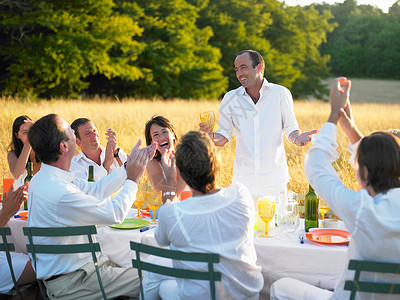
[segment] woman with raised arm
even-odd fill
[[[24,184],[24,180],[27,175],[26,167],[28,162],[32,162],[33,174],[35,174],[40,170],[41,162],[37,158],[29,142],[27,137],[29,129],[35,121],[27,116],[23,115],[16,118],[13,123],[12,130],[12,141],[9,146],[10,150],[7,157],[8,159],[9,168],[15,179],[14,183],[15,189],[16,189]]]
[[[151,184],[154,189],[163,192],[163,203],[168,199],[173,200],[177,198],[184,189],[186,184],[179,174],[175,164],[175,144],[178,139],[176,135],[174,127],[168,119],[162,116],[154,116],[146,122],[145,131],[146,144],[149,145],[154,141],[158,144],[155,156],[147,165],[146,170],[147,176]]]

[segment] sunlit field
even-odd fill
[[[92,120],[101,134],[101,145],[107,144],[104,133],[109,126],[118,132],[119,144],[128,154],[139,138],[144,142],[144,124],[151,116],[159,114],[164,116],[171,120],[175,126],[178,137],[191,130],[198,130],[199,112],[210,110],[214,110],[218,118],[219,101],[147,100],[121,100],[123,101],[97,99],[89,101],[71,100],[58,100],[34,102],[21,102],[7,98],[0,98],[1,109],[0,145],[0,170],[1,174],[8,170],[7,157],[8,148],[11,141],[11,128],[13,121],[17,116],[25,114],[36,119],[49,113],[57,113],[69,123],[79,117],[86,117]],[[400,104],[393,104],[353,103],[353,110],[356,121],[363,133],[367,135],[375,131],[400,127]],[[307,131],[314,129],[319,129],[326,120],[329,112],[329,104],[325,102],[313,101],[295,101],[295,113],[301,129]],[[303,172],[304,160],[304,155],[309,146],[299,147],[289,144],[285,138],[287,158],[289,167],[290,177],[289,189],[299,193],[304,193],[308,191],[308,184]],[[339,159],[334,164],[342,179],[349,188],[357,189],[357,183],[355,179],[355,173],[347,161],[349,155],[346,149],[348,141],[339,128],[338,143]],[[229,144],[218,150],[221,160],[221,171],[217,179],[220,186],[227,186],[231,183],[235,146],[235,138]]]

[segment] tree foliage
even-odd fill
[[[141,72],[134,63],[138,55],[144,47],[143,43],[134,40],[133,37],[141,34],[142,30],[131,18],[113,13],[114,4],[112,0],[57,0],[53,1],[27,0],[1,1],[0,24],[2,35],[2,46],[0,50],[0,58],[6,70],[1,76],[2,89],[5,94],[23,93],[29,91],[40,96],[74,96],[89,84],[82,80],[91,74],[101,73],[108,78],[119,77],[135,80],[143,76]]]
[[[320,48],[322,53],[331,55],[331,59],[330,64],[332,72],[337,75],[346,74],[346,76],[377,78],[400,78],[400,1],[395,2],[390,9],[388,14],[383,13],[379,8],[368,5],[363,5],[357,6],[357,2],[353,0],[348,0],[331,6],[326,4],[323,8],[331,9],[334,19],[339,25],[337,29],[332,33],[328,34],[327,43]]]
[[[388,78],[400,78],[400,0],[391,7],[387,15],[379,9],[368,5],[357,5],[356,0],[349,0],[333,5],[288,6],[277,0],[75,0],[0,0],[0,65],[3,71],[0,75],[0,91],[6,95],[34,94],[42,97],[75,96],[82,94],[96,94],[146,97],[214,98],[239,85],[233,70],[235,54],[244,49],[255,49],[263,55],[266,65],[265,76],[269,81],[287,86],[296,97],[314,96],[322,97],[326,92],[321,85],[321,80],[329,75],[330,67],[334,74]]]

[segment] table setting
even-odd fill
[[[331,219],[319,220],[319,228],[311,228],[306,234],[305,229],[304,219],[299,217],[297,202],[286,195],[286,200],[279,199],[277,207],[273,197],[260,197],[257,213],[268,226],[266,232],[254,232],[254,243],[257,255],[257,264],[262,267],[262,272],[264,279],[264,286],[260,294],[260,299],[268,299],[270,287],[274,281],[283,277],[292,277],[323,288],[333,289],[337,279],[346,266],[348,244],[351,238],[346,229],[343,222]],[[131,208],[125,220],[120,224],[115,224],[98,228],[97,241],[101,244],[102,253],[108,256],[110,260],[121,266],[131,266],[131,260],[135,253],[130,250],[129,242],[133,241],[159,247],[154,236],[154,232],[157,225],[151,222],[157,222],[157,213],[161,204],[156,203],[147,205],[155,210],[142,209],[143,204],[137,203],[137,208]],[[22,232],[22,228],[27,226],[27,212],[21,210],[10,220],[8,225],[11,229],[13,234],[11,238],[16,246],[16,251],[26,253],[26,238]],[[266,233],[269,237],[264,237]]]

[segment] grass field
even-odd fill
[[[0,171],[2,175],[8,169],[7,158],[8,147],[11,140],[11,128],[13,120],[18,116],[24,114],[36,119],[49,113],[56,113],[70,123],[77,117],[89,117],[97,127],[100,133],[104,133],[109,126],[118,132],[120,146],[128,153],[140,137],[144,141],[144,124],[152,116],[158,114],[163,115],[172,121],[176,128],[176,133],[180,136],[190,130],[198,130],[199,112],[210,110],[214,110],[218,118],[219,101],[194,101],[172,100],[168,101],[158,100],[124,100],[120,101],[95,99],[90,101],[70,100],[57,100],[34,102],[22,102],[7,98],[0,98],[0,104],[3,108],[0,113],[1,122],[0,133]],[[353,108],[355,118],[362,132],[367,135],[375,131],[400,127],[400,104],[354,103]],[[295,101],[295,113],[301,129],[305,131],[319,129],[326,120],[329,112],[329,106],[328,102],[312,101]],[[289,189],[299,193],[305,193],[309,189],[303,170],[304,155],[309,146],[303,147],[298,147],[288,143],[285,139],[290,178]],[[339,129],[339,159],[334,165],[342,179],[349,188],[358,189],[354,171],[347,162],[349,156],[346,149],[347,139]],[[218,185],[227,186],[231,183],[235,146],[235,138],[230,143],[218,151],[221,158],[222,169],[218,178]],[[101,134],[101,144],[106,145],[105,135]]]

